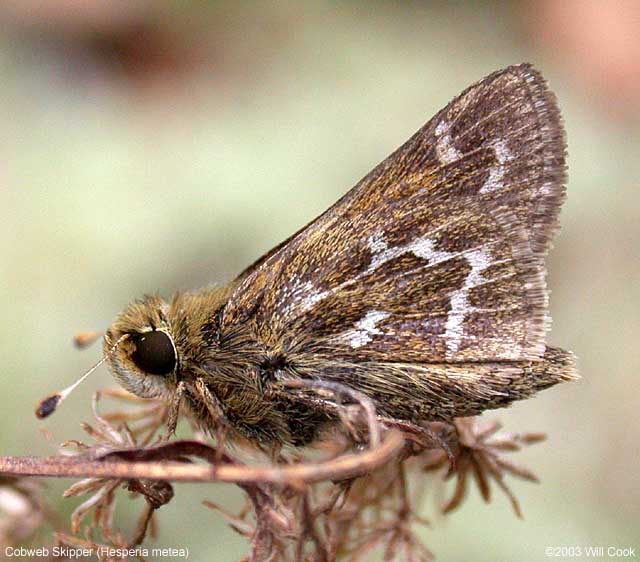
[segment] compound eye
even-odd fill
[[[166,375],[170,373],[174,370],[176,363],[176,354],[171,339],[165,332],[159,331],[154,331],[136,335],[132,339],[136,347],[135,351],[132,353],[131,358],[137,367],[146,373],[158,375]]]

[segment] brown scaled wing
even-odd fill
[[[358,361],[430,363],[540,359],[545,351],[544,339],[548,324],[544,258],[557,225],[559,209],[564,198],[565,164],[564,134],[555,100],[541,76],[527,64],[496,72],[464,91],[326,212],[258,262],[239,278],[239,284],[224,311],[223,327],[250,321],[278,347]]]

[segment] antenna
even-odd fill
[[[68,387],[41,400],[37,406],[35,412],[37,417],[41,419],[45,418],[52,414],[62,402],[67,398],[70,393],[103,363],[110,358],[117,348],[120,343],[131,334],[123,334],[108,351],[105,356],[84,373],[78,380]],[[92,338],[91,342],[95,341],[97,336]]]

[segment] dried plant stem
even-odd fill
[[[249,466],[236,463],[204,465],[172,461],[144,461],[117,459],[118,452],[108,454],[102,460],[60,456],[40,457],[26,456],[22,457],[0,456],[0,474],[29,476],[140,479],[193,482],[209,482],[213,481],[239,483],[267,482],[284,484],[299,483],[313,483],[329,479],[338,480],[352,478],[369,472],[383,465],[401,451],[405,440],[400,432],[389,431],[378,447],[355,453],[350,453],[322,462],[281,465],[261,465]],[[208,460],[216,449],[198,442],[177,441],[170,444],[138,451],[142,455],[161,457],[163,452],[197,456]]]

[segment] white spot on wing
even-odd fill
[[[445,337],[448,356],[458,351],[463,335],[463,324],[466,313],[473,310],[469,303],[468,296],[469,290],[474,287],[480,285],[484,281],[482,273],[491,263],[491,257],[486,249],[481,248],[464,253],[472,268],[462,287],[453,293],[451,300],[451,309],[449,312],[446,324]]]
[[[301,282],[297,276],[292,278],[285,288],[282,299],[288,303],[283,313],[287,315],[294,309],[303,312],[313,307],[315,303],[326,297],[328,293],[327,291],[318,291],[316,287],[309,281]]]
[[[378,232],[368,238],[368,244],[371,251],[375,254],[386,251],[388,249],[388,245],[385,239],[383,232]]]
[[[434,131],[437,138],[436,146],[436,150],[439,158],[442,163],[447,164],[457,160],[461,158],[462,153],[453,146],[449,131],[451,123],[445,120],[439,122]]]
[[[372,261],[364,274],[368,274],[384,263],[400,255],[407,250],[403,247],[399,247],[389,248],[387,243],[382,233],[377,233],[376,235],[369,238],[369,246],[373,254]]]
[[[379,335],[383,333],[380,329],[376,328],[377,324],[389,317],[390,313],[383,311],[371,310],[360,320],[355,325],[355,329],[343,334],[339,339],[347,339],[352,348],[358,348],[371,341],[373,335]]]
[[[429,261],[429,266],[450,259],[457,254],[444,251],[435,250],[433,241],[428,238],[421,238],[415,241],[414,241],[407,246],[407,249],[413,253],[416,256]]]
[[[328,291],[318,291],[314,289],[309,295],[302,300],[301,307],[301,311],[305,312],[310,309],[318,302],[322,300],[328,296],[330,292]]]
[[[497,160],[497,165],[491,167],[489,176],[480,190],[480,193],[485,193],[497,190],[502,188],[505,172],[505,164],[509,162],[514,156],[508,148],[505,140],[498,140],[491,144]]]
[[[369,247],[374,253],[371,263],[365,273],[370,273],[386,262],[408,252],[412,253],[416,256],[423,259],[428,260],[430,266],[454,257],[458,254],[444,251],[435,250],[433,241],[427,237],[419,238],[405,245],[389,248],[387,243],[382,234],[379,234],[374,237],[369,237]]]

